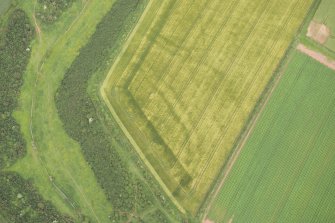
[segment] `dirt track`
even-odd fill
[[[327,58],[327,57],[320,53],[307,48],[307,47],[302,44],[299,44],[296,49],[303,53],[311,57],[319,62],[324,65],[328,67],[333,70],[335,70],[335,60],[331,60]]]

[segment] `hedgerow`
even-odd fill
[[[56,103],[59,114],[64,124],[64,128],[70,136],[80,143],[83,153],[98,179],[108,198],[112,203],[116,211],[133,211],[135,204],[135,197],[144,196],[141,191],[137,190],[135,194],[136,184],[127,166],[123,161],[119,154],[113,149],[110,141],[104,132],[103,125],[97,116],[96,110],[92,101],[87,92],[87,87],[90,77],[102,66],[107,66],[106,62],[110,54],[117,47],[117,43],[130,29],[139,17],[145,2],[144,0],[122,0],[115,3],[110,11],[99,24],[87,45],[81,49],[80,53],[67,71],[56,96]]]

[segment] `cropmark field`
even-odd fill
[[[300,52],[295,52],[292,59],[287,68],[284,75],[261,116],[254,131],[246,144],[214,202],[207,218],[215,222],[333,222],[335,218],[335,149],[335,115],[335,72]]]
[[[185,1],[167,0],[165,1],[151,1],[126,45],[111,69],[101,89],[102,95],[112,114],[137,151],[168,194],[180,208],[195,213],[227,159],[247,119],[285,52],[295,35],[313,0],[251,0],[213,0]]]

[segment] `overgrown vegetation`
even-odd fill
[[[4,37],[4,43],[0,50],[0,168],[7,167],[17,160],[25,155],[25,143],[21,135],[19,126],[12,116],[13,111],[17,105],[17,100],[23,81],[22,76],[30,56],[30,51],[29,44],[33,37],[33,28],[30,24],[28,18],[22,10],[15,10],[10,16]]]
[[[26,223],[54,222],[63,223],[68,223],[73,222],[69,217],[63,216],[59,213],[49,201],[45,201],[38,192],[33,186],[31,182],[25,180],[17,174],[13,173],[6,173],[2,172],[0,175],[0,210],[8,222],[12,222],[19,223],[19,222]]]
[[[29,45],[34,36],[33,28],[27,16],[24,11],[18,9],[12,12],[9,16],[7,25],[4,31],[3,40],[3,44],[0,49],[0,169],[8,167],[26,154],[26,144],[21,134],[20,127],[12,116],[13,111],[17,106],[17,101],[23,81],[23,74],[26,68],[30,55],[31,50]],[[2,171],[0,174],[0,215],[9,222],[22,222],[26,223],[47,222],[73,222],[70,218],[62,215],[57,211],[51,203],[44,200],[38,193],[31,183],[15,173]]]
[[[38,9],[36,14],[37,18],[41,20],[43,22],[49,24],[54,22],[60,17],[63,12],[64,11],[71,6],[74,1],[75,0],[38,0]]]
[[[140,16],[146,4],[146,0],[124,0],[115,2],[112,9],[103,19],[97,27],[95,32],[86,46],[82,48],[78,56],[66,73],[56,96],[57,107],[65,128],[69,135],[79,142],[86,158],[92,168],[107,196],[113,205],[115,211],[110,218],[118,222],[125,221],[130,218],[139,222],[143,221],[147,218],[142,214],[143,210],[150,208],[157,208],[153,203],[153,193],[150,188],[146,185],[131,172],[130,168],[117,151],[106,133],[102,122],[95,106],[87,91],[88,83],[93,74],[100,70],[108,70],[110,66],[110,58],[119,48],[122,42],[129,33]],[[160,211],[156,211],[152,219],[156,217],[156,222],[169,222],[169,220],[160,221],[162,214]],[[118,129],[111,129],[109,131],[118,132]],[[118,140],[116,135],[113,140]]]

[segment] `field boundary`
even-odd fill
[[[335,70],[335,60],[328,59],[324,54],[318,52],[311,49],[300,43],[297,47],[297,50],[302,53],[310,57],[324,65],[329,68],[333,70]]]
[[[149,1],[137,24],[129,36],[127,40],[123,46],[121,51],[113,64],[101,86],[100,91],[102,98],[106,104],[115,120],[127,138],[138,154],[150,171],[161,186],[163,190],[171,200],[182,213],[186,213],[185,210],[174,197],[171,192],[167,187],[158,174],[147,159],[139,147],[136,142],[123,124],[109,100],[107,94],[106,90],[108,85],[108,81],[114,70],[120,61],[121,57],[125,53],[133,38],[133,37],[142,23],[151,6],[154,1],[150,0]]]
[[[313,19],[313,16],[317,9],[321,1],[322,0],[314,0],[307,13],[290,44],[269,81],[258,100],[254,108],[250,114],[248,119],[245,123],[245,125],[242,129],[240,134],[235,142],[232,150],[225,163],[222,167],[217,177],[217,180],[214,181],[198,211],[198,214],[202,222],[206,222],[207,216],[218,193],[222,187],[240,153],[242,149],[256,125],[258,120],[267,104],[272,94],[278,85],[284,73],[283,70],[287,65],[291,58],[295,50],[298,43],[298,38],[300,34],[303,30],[306,25]]]

